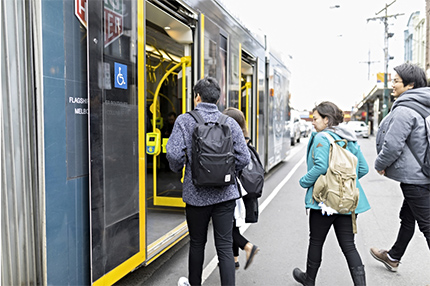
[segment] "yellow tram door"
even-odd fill
[[[146,37],[145,49],[146,55],[146,143],[146,156],[147,160],[146,177],[146,187],[147,209],[155,211],[159,210],[166,211],[174,211],[162,207],[184,207],[185,205],[182,199],[182,191],[181,174],[171,172],[166,156],[166,145],[173,128],[177,116],[187,111],[187,98],[190,98],[188,89],[191,70],[191,55],[192,32],[190,28],[151,3],[147,2]],[[174,29],[175,33],[168,34]]]

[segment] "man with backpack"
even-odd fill
[[[408,245],[414,234],[416,221],[420,230],[424,235],[430,249],[430,178],[425,175],[423,165],[427,160],[429,147],[428,138],[430,130],[426,127],[426,121],[418,110],[424,110],[430,113],[430,89],[427,85],[425,72],[416,65],[406,63],[394,68],[396,72],[393,81],[393,94],[396,99],[389,114],[384,118],[380,124],[376,139],[376,144],[378,156],[375,161],[375,169],[382,175],[399,182],[403,193],[404,199],[400,212],[401,223],[396,241],[389,251],[371,247],[370,252],[373,257],[384,264],[389,271],[396,272]]]
[[[185,173],[183,183],[183,200],[186,204],[186,217],[190,238],[188,279],[182,277],[178,284],[185,285],[201,285],[205,246],[207,239],[207,230],[211,218],[214,230],[215,244],[219,261],[219,266],[222,285],[235,285],[235,266],[232,248],[232,234],[235,200],[240,197],[235,178],[227,172],[217,186],[212,181],[210,186],[206,186],[201,176],[205,177],[204,170],[208,173],[208,178],[214,171],[211,166],[211,160],[206,160],[206,155],[197,156],[192,152],[201,152],[205,144],[198,144],[198,140],[204,140],[205,134],[210,137],[212,127],[218,130],[221,126],[227,138],[219,138],[222,145],[228,145],[232,143],[233,150],[228,153],[233,153],[234,165],[236,173],[244,168],[250,161],[250,155],[241,129],[234,119],[221,114],[216,105],[220,96],[220,88],[216,80],[211,77],[205,77],[197,82],[193,89],[194,93],[195,109],[206,123],[202,124],[197,122],[194,114],[186,113],[178,116],[166,147],[168,161],[172,170],[180,173],[185,165]],[[203,172],[198,178],[193,175],[193,171],[199,169]],[[219,169],[223,168],[227,164],[219,165]],[[224,158],[224,154],[219,155]],[[226,161],[231,160],[226,157]]]

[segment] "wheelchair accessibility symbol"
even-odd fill
[[[127,65],[120,64],[115,62],[114,66],[115,72],[114,74],[115,78],[115,88],[127,89]]]

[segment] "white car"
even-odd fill
[[[369,128],[367,124],[365,122],[361,121],[350,121],[346,123],[346,127],[354,131],[357,136],[357,137],[361,136],[364,138],[368,138],[369,136]]]
[[[300,119],[300,126],[301,136],[304,137],[308,137],[309,135],[312,131],[312,123],[308,122],[303,119]]]

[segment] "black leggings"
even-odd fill
[[[243,250],[244,250],[245,246],[248,242],[248,241],[240,232],[239,227],[236,227],[235,222],[234,220],[233,229],[233,253],[235,257],[238,257],[239,255],[239,248]]]
[[[322,215],[320,210],[311,209],[309,218],[310,230],[310,235],[308,253],[308,260],[318,263],[320,263],[322,259],[322,249],[328,233],[332,225],[333,225],[338,242],[347,261],[349,267],[354,267],[362,265],[362,261],[358,252],[355,246],[355,236],[352,229],[352,220],[351,215],[330,215],[332,216]]]

